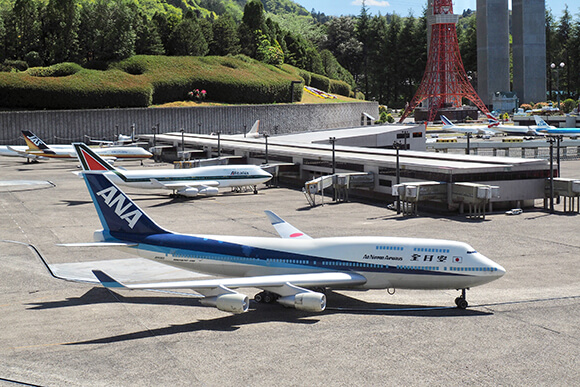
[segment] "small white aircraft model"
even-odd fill
[[[277,302],[285,306],[307,311],[320,312],[326,308],[326,298],[323,289],[375,289],[392,288],[415,289],[460,289],[462,293],[455,301],[457,306],[462,309],[468,306],[465,296],[466,289],[496,280],[505,274],[504,268],[476,251],[466,243],[445,240],[391,237],[343,237],[312,239],[270,211],[265,211],[281,238],[216,235],[194,235],[174,233],[159,226],[153,220],[102,173],[84,172],[83,176],[104,230],[94,232],[95,243],[67,244],[63,246],[109,246],[136,253],[143,257],[171,266],[229,278],[140,283],[120,283],[102,271],[93,270],[94,275],[105,286],[111,288],[148,289],[192,289],[204,296],[201,302],[227,312],[236,313],[247,312],[249,305],[249,297],[234,290],[243,287],[255,287],[264,290],[253,298],[259,302]]]
[[[260,120],[256,120],[252,127],[251,128],[247,133],[241,134],[227,135],[224,137],[233,137],[240,138],[238,137],[249,138],[258,138],[263,136],[263,134],[259,133]]]
[[[117,184],[140,188],[148,188],[172,190],[174,194],[189,197],[194,197],[200,195],[217,195],[219,191],[218,187],[252,187],[254,192],[257,193],[257,185],[271,179],[272,175],[256,165],[221,165],[182,169],[125,170],[114,167],[83,143],[73,143],[74,146],[83,171],[100,171],[107,174],[110,180]]]
[[[72,145],[48,145],[40,138],[28,130],[24,130],[22,133],[26,142],[27,146],[6,146],[6,149],[0,148],[0,155],[9,156],[17,156],[24,157],[30,160],[55,159],[76,159],[76,153]],[[96,148],[94,151],[102,157],[113,162],[118,159],[142,160],[152,157],[152,153],[140,147],[108,147],[104,148]]]
[[[453,132],[457,133],[470,134],[478,136],[487,136],[491,137],[497,134],[497,131],[491,128],[492,125],[480,126],[482,125],[469,125],[461,126],[453,124],[445,115],[441,115],[441,119],[444,125],[443,125],[442,129],[446,131]]]

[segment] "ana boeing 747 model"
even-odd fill
[[[265,212],[281,238],[217,235],[193,235],[171,232],[158,225],[102,173],[84,172],[83,176],[104,229],[94,232],[95,243],[68,244],[64,246],[109,246],[132,252],[154,261],[180,268],[228,278],[142,283],[120,283],[102,271],[92,270],[102,285],[111,288],[147,289],[191,289],[203,295],[202,303],[232,313],[247,312],[249,305],[249,297],[233,290],[242,287],[253,287],[263,289],[253,298],[259,302],[277,302],[285,306],[313,312],[323,311],[327,305],[323,289],[376,289],[391,288],[414,289],[462,289],[462,294],[454,300],[460,309],[468,306],[465,296],[466,289],[496,280],[505,274],[504,268],[476,251],[467,243],[445,240],[390,237],[341,237],[312,239],[270,211]]]
[[[0,152],[0,155],[11,156],[19,156],[34,160],[41,159],[76,159],[76,154],[73,145],[48,145],[40,138],[28,130],[24,130],[22,133],[26,142],[27,146],[7,146],[5,151]],[[140,147],[118,146],[114,147],[95,148],[93,152],[97,153],[102,157],[112,161],[119,159],[144,160],[153,156],[150,152]]]
[[[172,190],[175,194],[193,198],[198,195],[217,195],[219,191],[218,187],[240,187],[249,186],[253,187],[254,193],[257,193],[257,185],[266,182],[271,179],[272,175],[256,165],[221,165],[182,169],[123,170],[112,166],[98,155],[90,148],[82,143],[73,143],[83,170],[88,171],[100,171],[108,176],[113,183],[139,188],[148,188]]]

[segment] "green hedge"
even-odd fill
[[[87,69],[64,63],[45,68],[33,68],[23,73],[0,73],[0,107],[19,108],[46,109],[125,107],[142,107],[187,99],[187,93],[195,89],[206,89],[208,100],[229,103],[273,103],[290,102],[293,88],[295,100],[301,99],[304,84],[295,67],[284,65],[279,68],[258,62],[246,57],[186,57],[136,56],[110,66],[107,71]]]
[[[32,76],[39,77],[62,77],[72,75],[82,70],[81,66],[75,63],[65,62],[67,63],[62,63],[53,65],[48,67],[35,67],[27,69],[27,73]]]
[[[320,75],[312,73],[311,74],[311,79],[310,86],[314,87],[325,92],[330,92],[330,79],[327,77]]]
[[[330,93],[335,94],[337,94],[348,97],[350,96],[352,91],[351,86],[347,83],[343,81],[336,80],[330,79]]]
[[[26,73],[0,73],[0,106],[12,108],[42,109],[60,109],[67,108],[76,109],[83,108],[132,107],[147,106],[151,104],[153,91],[150,85],[142,82],[135,82],[132,76],[118,70],[103,72],[83,69],[75,74],[63,77],[36,77]]]

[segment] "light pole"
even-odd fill
[[[551,145],[549,146],[550,174],[550,199],[549,197],[550,203],[550,213],[554,213],[554,202],[553,198],[554,194],[554,183],[553,162],[553,149],[554,137],[550,136],[547,141]]]
[[[332,147],[332,173],[334,176],[336,167],[335,158],[335,146],[336,138],[334,137],[329,137],[329,142],[331,143]]]
[[[401,146],[402,145],[400,141],[395,141],[393,144],[393,148],[397,149],[396,150],[396,185],[400,184],[400,168],[399,157],[399,153]],[[400,195],[398,195],[397,198],[397,214],[400,214],[401,212],[400,199]]]
[[[558,67],[555,63],[551,63],[550,68],[556,72],[556,79],[557,107],[559,111],[560,109],[560,98],[559,79],[559,70],[563,69],[565,67],[565,63],[561,62]]]
[[[218,154],[218,158],[221,158],[221,132],[219,131],[217,132]]]
[[[333,174],[334,175],[336,171],[335,152],[335,146],[336,138],[334,137],[329,137],[329,141],[332,145],[332,176]],[[336,201],[336,190],[333,186],[333,201]],[[333,179],[333,184],[335,181],[335,177],[333,175],[332,179]]]
[[[265,164],[268,164],[268,139],[269,135],[265,133],[264,132],[265,144]]]
[[[185,160],[184,143],[184,128],[180,129],[181,133],[182,141],[181,139],[182,156],[181,158],[183,162]]]

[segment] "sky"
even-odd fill
[[[383,16],[387,13],[396,13],[402,16],[407,16],[410,10],[414,16],[420,16],[428,0],[366,0],[366,4],[371,14],[376,15],[380,12]],[[314,8],[316,11],[335,16],[346,15],[356,15],[360,14],[362,0],[293,0],[309,11]],[[578,5],[577,0],[546,0],[546,7],[551,8],[553,14],[557,17],[561,16],[562,11],[567,3],[572,16],[576,17],[580,12],[580,5]],[[463,10],[470,8],[475,11],[476,5],[476,0],[456,0],[452,3],[455,14],[461,14]],[[509,0],[509,5],[511,9],[511,0]]]

